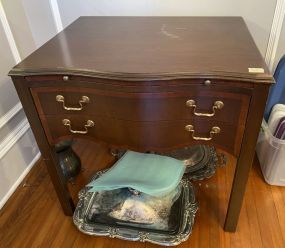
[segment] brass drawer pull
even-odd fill
[[[210,136],[208,137],[199,137],[195,136],[195,132],[194,127],[193,125],[186,125],[185,128],[185,130],[192,133],[192,137],[194,140],[198,140],[209,141],[213,139],[213,135],[216,134],[220,133],[221,131],[221,129],[217,126],[212,127],[210,132]]]
[[[191,107],[193,107],[193,111],[194,115],[199,116],[204,116],[211,117],[215,115],[216,108],[217,109],[222,109],[224,107],[224,103],[221,101],[215,101],[213,106],[212,109],[212,113],[202,113],[196,112],[196,108],[197,106],[195,100],[194,100],[191,99],[186,102],[186,106]]]
[[[79,99],[79,103],[78,101],[80,107],[69,107],[65,106],[65,100],[64,96],[60,95],[58,95],[56,96],[56,100],[57,102],[61,102],[63,103],[63,107],[65,110],[72,111],[79,111],[83,109],[83,104],[86,104],[90,102],[90,101],[89,97],[85,96],[82,96],[80,101]]]
[[[87,134],[88,132],[88,128],[90,128],[94,126],[95,125],[93,121],[91,120],[87,120],[86,124],[84,126],[85,130],[81,131],[83,130],[72,130],[71,125],[71,121],[68,119],[64,119],[63,118],[62,123],[64,126],[68,126],[70,132],[76,134]]]

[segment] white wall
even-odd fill
[[[3,7],[11,29],[14,38],[17,45],[18,51],[21,57],[22,58],[23,58],[30,54],[35,48],[35,44],[27,18],[21,0],[12,0],[14,1],[6,0],[2,0]]]
[[[36,47],[39,47],[47,41],[57,33],[50,4],[49,1],[45,0],[22,0],[22,3],[25,10],[26,15],[34,40]]]
[[[1,101],[0,110],[0,116],[4,115],[4,114],[12,108],[19,100],[18,100],[16,92],[11,82],[11,80],[7,75],[7,73],[10,69],[15,63],[15,62],[10,50],[7,38],[4,31],[3,27],[0,23],[0,52],[1,56],[0,63],[0,97]]]
[[[268,40],[276,3],[276,0],[267,1],[269,0],[216,0],[217,1],[209,0],[175,0],[87,0],[83,1],[73,0],[60,0],[58,3],[63,24],[65,27],[81,15],[127,15],[134,16],[138,15],[157,16],[209,16],[223,15],[224,16],[242,16],[245,20],[262,54],[265,55]]]
[[[9,71],[15,64],[28,55],[56,34],[55,24],[49,3],[49,1],[43,0],[0,0],[0,52],[1,56],[0,63],[0,208],[2,207],[24,177],[29,171],[40,155],[38,148],[28,122],[18,98],[16,91],[11,80],[7,75]]]

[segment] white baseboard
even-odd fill
[[[41,155],[40,152],[39,152],[30,163],[22,173],[17,180],[12,186],[2,199],[1,198],[0,205],[0,209],[2,208],[21,183],[26,176],[30,171],[31,169],[34,165],[39,159]]]
[[[17,125],[18,126],[11,131],[5,138],[4,140],[0,142],[0,159],[6,155],[9,151],[21,138],[30,128],[27,118],[25,118]],[[8,191],[0,201],[0,210],[8,200],[31,169],[36,162],[40,157],[40,152],[36,154],[36,155],[21,174],[10,188]],[[18,105],[13,108],[14,109],[11,114],[9,114],[6,120],[7,120],[11,117],[12,119],[13,117],[12,113],[16,113],[21,105]]]

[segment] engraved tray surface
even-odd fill
[[[168,232],[145,228],[137,228],[133,226],[121,225],[117,223],[105,224],[97,222],[90,223],[87,218],[89,212],[93,202],[96,198],[97,193],[88,192],[88,187],[83,188],[79,193],[79,201],[73,216],[73,220],[78,229],[82,232],[91,235],[104,236],[108,236],[112,238],[117,238],[132,241],[150,242],[156,244],[168,246],[175,246],[182,242],[187,240],[192,231],[195,215],[198,209],[198,205],[195,198],[194,188],[188,179],[183,178],[180,183],[181,189],[181,194],[178,200],[180,205],[180,210],[177,214],[179,219],[177,228]],[[93,180],[100,176],[104,171],[96,174]]]

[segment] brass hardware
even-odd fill
[[[217,126],[212,127],[210,132],[210,136],[208,137],[201,137],[195,136],[195,130],[193,125],[186,125],[185,128],[185,130],[192,133],[192,137],[194,140],[198,140],[209,141],[213,139],[213,135],[216,134],[220,133],[221,131],[221,129]]]
[[[211,81],[209,80],[205,80],[204,83],[206,85],[210,85],[211,83]]]
[[[64,126],[68,126],[70,132],[76,134],[87,134],[88,132],[88,128],[90,128],[94,126],[95,125],[93,121],[91,120],[87,120],[86,124],[84,126],[85,130],[81,131],[83,130],[72,130],[71,125],[71,121],[68,119],[64,119],[63,118],[62,123]]]
[[[63,80],[66,81],[70,80],[69,79],[69,77],[67,76],[63,76]]]
[[[194,100],[191,99],[186,102],[186,106],[191,107],[193,107],[193,111],[194,115],[199,116],[204,116],[211,117],[215,115],[215,110],[218,109],[222,109],[224,107],[224,103],[221,101],[215,101],[213,106],[212,109],[212,113],[204,113],[196,112],[196,108],[197,106],[195,100]]]
[[[61,102],[63,103],[63,107],[65,110],[72,111],[79,111],[83,109],[83,104],[86,104],[90,102],[90,101],[89,97],[85,96],[82,96],[78,103],[79,103],[80,107],[66,107],[65,105],[65,101],[64,96],[60,95],[58,95],[56,96],[56,100],[57,102]]]

